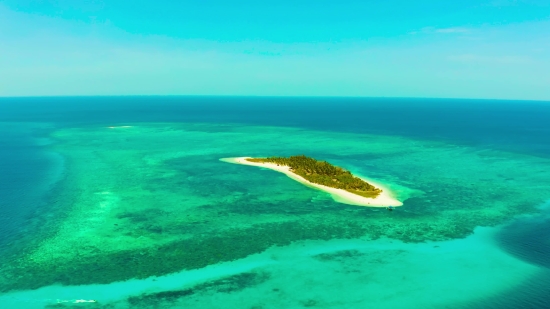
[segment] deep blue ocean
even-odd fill
[[[550,107],[548,102],[522,101],[440,99],[346,98],[217,97],[65,97],[61,98],[0,98],[0,121],[17,122],[47,122],[62,125],[77,123],[130,122],[225,122],[282,126],[295,126],[304,128],[379,134],[401,135],[429,139],[451,140],[462,143],[487,145],[547,157],[550,153]]]
[[[310,130],[396,136],[511,152],[541,158],[550,158],[550,102],[444,99],[341,98],[226,97],[51,97],[47,98],[0,98],[0,254],[13,254],[18,248],[18,242],[40,228],[40,221],[34,216],[43,216],[49,206],[45,201],[56,181],[63,177],[63,158],[50,150],[50,133],[61,128],[82,127],[108,123],[124,124],[181,122],[188,123],[222,123],[300,128]],[[543,211],[541,216],[516,219],[499,234],[499,243],[504,251],[529,263],[548,269],[507,295],[479,300],[478,308],[550,308],[550,211],[546,217]]]

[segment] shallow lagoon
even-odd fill
[[[374,308],[441,307],[473,307],[487,305],[545,274],[545,267],[508,250],[497,239],[502,225],[519,216],[539,216],[544,202],[550,198],[550,159],[518,151],[400,135],[342,132],[290,126],[261,126],[253,124],[178,122],[118,122],[57,127],[47,133],[53,143],[43,147],[63,156],[65,168],[62,177],[47,197],[49,219],[22,255],[1,264],[0,301],[21,308],[41,308],[47,305],[55,306],[56,300],[96,299],[99,303],[74,305],[110,308],[147,307],[154,303],[163,308],[195,307],[214,308],[353,308],[370,306]],[[336,203],[328,194],[305,187],[276,172],[220,162],[219,157],[293,155],[302,153],[348,168],[351,172],[386,183],[405,204],[395,212]]]

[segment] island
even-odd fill
[[[283,173],[289,177],[303,184],[329,193],[338,202],[354,205],[374,207],[402,206],[403,204],[395,198],[393,193],[384,186],[378,183],[355,176],[350,172],[340,167],[335,166],[325,161],[319,161],[313,158],[302,155],[297,156],[257,158],[247,157],[228,158],[220,159],[225,162],[255,166],[271,169]]]

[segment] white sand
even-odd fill
[[[132,126],[110,126],[106,128],[113,129],[119,129],[132,128]]]
[[[271,163],[260,163],[247,161],[248,157],[238,157],[236,158],[224,158],[220,161],[231,163],[255,166],[267,168],[283,173],[289,177],[305,185],[330,193],[334,200],[341,203],[353,205],[372,207],[403,206],[403,203],[396,199],[392,193],[392,192],[382,185],[371,180],[364,180],[383,191],[375,198],[368,198],[351,193],[342,189],[333,188],[313,183],[290,171],[289,166],[281,166]]]

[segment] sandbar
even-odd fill
[[[132,128],[132,126],[110,126],[106,128],[113,129],[119,129]]]
[[[394,194],[386,187],[374,181],[361,178],[376,187],[382,189],[382,191],[376,198],[369,198],[354,194],[345,190],[330,187],[310,182],[302,177],[290,171],[290,167],[279,165],[272,163],[264,163],[247,161],[250,157],[221,158],[220,160],[224,162],[261,167],[271,169],[283,173],[289,177],[307,186],[321,190],[331,194],[334,200],[341,203],[360,206],[375,207],[401,206],[404,204],[396,199]]]

